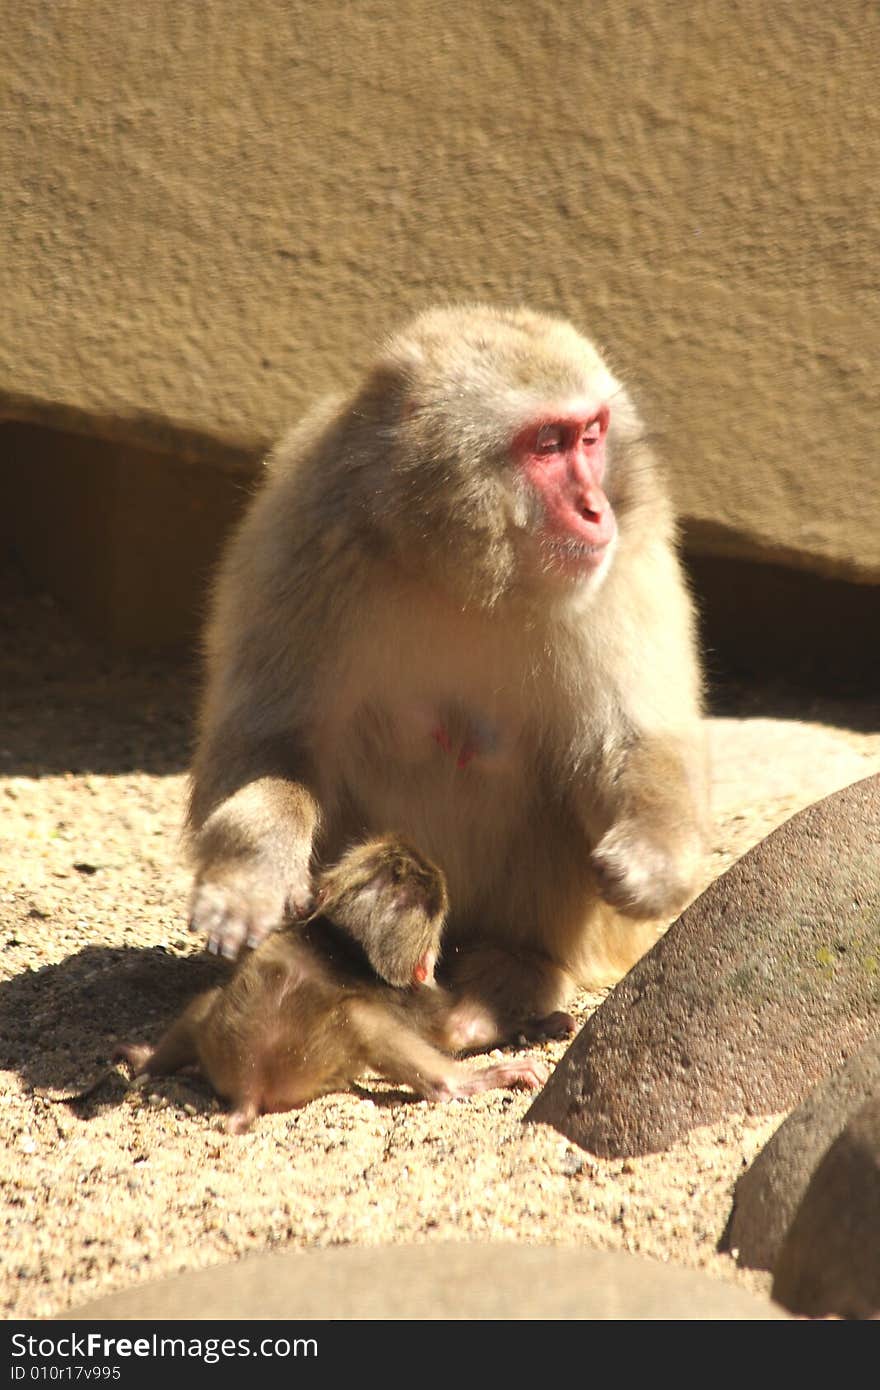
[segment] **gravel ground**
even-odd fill
[[[193,669],[113,657],[71,635],[58,609],[5,573],[2,584],[0,710],[0,1179],[3,1262],[0,1297],[6,1318],[46,1317],[85,1300],[138,1282],[268,1249],[459,1240],[538,1242],[629,1249],[764,1290],[768,1279],[740,1271],[714,1248],[727,1218],[733,1182],[780,1121],[733,1118],[700,1131],[668,1153],[625,1161],[593,1159],[544,1126],[522,1126],[527,1096],[497,1091],[442,1107],[416,1102],[378,1082],[320,1100],[295,1113],[264,1118],[243,1138],[224,1134],[220,1106],[194,1078],[171,1078],[137,1090],[107,1061],[117,1041],[154,1037],[184,999],[222,971],[184,932],[188,879],[179,840],[194,695]],[[751,689],[729,696],[711,731],[716,773],[715,818],[706,882],[801,806],[880,767],[880,704]],[[576,1011],[585,1019],[602,996],[583,995]],[[554,1063],[564,1043],[530,1048]]]

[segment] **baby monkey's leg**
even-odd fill
[[[547,1079],[546,1067],[532,1059],[510,1060],[477,1070],[444,1055],[398,1017],[394,1011],[381,1003],[358,1000],[349,1005],[349,1019],[361,1045],[367,1064],[387,1079],[409,1085],[417,1094],[431,1101],[440,1102],[461,1098],[494,1088],[511,1088],[538,1089]]]
[[[197,996],[164,1034],[155,1047],[145,1044],[122,1044],[114,1051],[114,1060],[125,1060],[132,1066],[135,1075],[167,1075],[199,1062],[196,1041],[200,1030],[221,992],[220,987],[216,987]]]

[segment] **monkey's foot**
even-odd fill
[[[112,1062],[122,1061],[126,1062],[131,1066],[134,1076],[139,1076],[148,1070],[149,1064],[155,1050],[152,1046],[145,1044],[121,1044],[114,1049],[112,1056]]]
[[[536,1090],[541,1088],[547,1081],[549,1074],[548,1069],[541,1063],[532,1059],[522,1059],[503,1062],[472,1074],[470,1085],[474,1088],[464,1093],[471,1094],[484,1090],[497,1088]]]
[[[518,1089],[537,1090],[548,1080],[548,1070],[543,1064],[531,1059],[503,1062],[478,1071],[468,1071],[463,1065],[443,1080],[424,1088],[425,1099],[441,1103],[455,1099],[462,1099],[492,1089]]]
[[[518,1040],[529,1041],[561,1040],[572,1036],[576,1030],[577,1024],[575,1018],[569,1013],[562,1011],[556,1011],[543,1018],[528,1021],[519,1029]]]
[[[457,1002],[449,1012],[444,1027],[444,1046],[449,1052],[460,1052],[484,1049],[499,1042],[507,1040],[492,1010],[477,1000],[465,999]]]
[[[559,1010],[541,1017],[523,1020],[515,1017],[502,1023],[490,1009],[475,1000],[462,1000],[452,1007],[446,1022],[444,1044],[448,1051],[457,1052],[482,1049],[500,1042],[527,1042],[565,1039],[573,1035],[578,1025],[572,1014]]]

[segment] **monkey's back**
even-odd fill
[[[238,1110],[268,1113],[296,1108],[321,1095],[344,1089],[368,1070],[368,1060],[351,1009],[362,1001],[378,1005],[402,1021],[407,1016],[406,993],[379,982],[353,953],[347,951],[317,924],[291,926],[272,934],[240,967],[216,999],[195,1040],[201,1068],[216,1091]]]
[[[346,1002],[359,992],[357,978],[346,979],[306,937],[300,927],[290,927],[272,934],[242,965],[218,996],[196,1040],[200,1065],[216,1091],[239,1109],[252,1105],[258,1113],[292,1109],[323,1093],[344,1088],[364,1067],[348,1024]]]

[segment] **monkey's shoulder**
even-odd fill
[[[244,1007],[250,999],[266,1001],[274,998],[279,1003],[297,993],[320,994],[329,990],[353,989],[371,978],[372,972],[358,945],[321,917],[306,923],[294,923],[272,932],[258,948],[242,961],[224,993]]]

